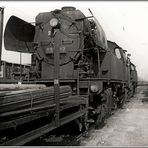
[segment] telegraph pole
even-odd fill
[[[20,52],[20,83],[22,83],[22,52]]]
[[[3,26],[4,12],[4,7],[0,7],[0,71],[1,69],[1,57],[2,49],[2,45],[3,31]]]

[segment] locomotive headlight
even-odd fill
[[[90,87],[91,92],[95,93],[99,91],[99,86],[96,84],[92,84]]]
[[[49,23],[50,23],[51,28],[52,27],[56,27],[57,26],[59,22],[57,18],[52,18]]]
[[[102,92],[103,88],[103,83],[101,81],[97,81],[95,82],[91,82],[89,89],[91,93],[97,93],[98,94]]]

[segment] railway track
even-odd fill
[[[63,130],[68,128],[67,126],[69,125],[65,125],[65,127],[61,127],[58,129],[56,129],[56,130],[49,133],[48,134],[41,137],[40,138],[33,141],[29,143],[27,143],[27,146],[35,146],[39,145],[43,146],[41,145],[48,146],[81,146],[81,140],[84,138],[89,136],[91,131],[96,128],[95,123],[93,123],[93,125],[92,123],[87,131],[84,131],[80,133],[71,133],[71,132],[75,132],[76,130],[75,128],[74,130],[69,132],[68,130],[65,135],[65,130]],[[107,120],[106,119],[105,124],[100,125],[99,127],[97,126],[98,129],[102,129],[105,125]],[[116,111],[112,112],[112,116],[115,112],[122,110],[122,108],[118,108]],[[70,124],[70,126],[69,129],[72,129]]]
[[[54,135],[39,137],[41,138],[37,139],[34,141],[27,144],[25,145],[30,146],[35,146],[39,145],[50,146],[79,146],[82,138],[88,135],[88,131],[85,131],[79,134],[69,135],[70,134],[66,135],[68,134],[64,135],[63,134],[61,135]],[[90,130],[93,128],[89,129]]]

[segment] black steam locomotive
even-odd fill
[[[108,41],[102,28],[93,15],[87,17],[79,10],[73,7],[64,7],[60,10],[55,10],[50,12],[40,13],[36,16],[35,26],[20,19],[15,16],[11,16],[5,28],[4,41],[6,50],[16,51],[20,52],[31,53],[32,57],[31,69],[29,73],[29,81],[21,83],[28,83],[45,84],[48,86],[54,86],[55,92],[55,98],[58,99],[60,93],[59,88],[62,86],[70,86],[72,92],[72,96],[85,97],[88,101],[87,116],[88,120],[92,119],[98,124],[103,122],[117,107],[122,107],[126,100],[128,100],[135,92],[137,84],[137,74],[135,66],[130,60],[129,56],[126,55],[126,51],[114,42]]]

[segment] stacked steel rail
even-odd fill
[[[52,87],[48,87],[50,88],[38,89],[33,90],[35,89],[22,90],[5,93],[6,92],[0,93],[1,100],[0,98],[0,117],[13,116],[19,114],[23,114],[27,112],[34,111],[42,110],[55,106],[54,93],[54,88]],[[69,86],[62,86],[60,90],[60,96],[61,104],[65,99],[63,98],[66,98],[71,95],[71,90]]]
[[[86,124],[87,118],[86,120],[87,114],[87,105],[88,107],[87,101],[85,97],[80,97],[79,100],[77,96],[72,96],[72,91],[70,87],[68,86],[60,86],[59,91],[60,89],[59,108],[59,121],[57,126],[56,113],[56,101],[54,95],[54,87],[46,87],[42,86],[41,88],[37,89],[37,88],[21,90],[11,91],[1,91],[0,94],[0,121],[1,119],[0,126],[1,138],[6,140],[2,141],[1,140],[0,144],[5,145],[22,145],[48,132],[58,127],[78,118],[81,118]],[[42,121],[40,126],[40,124],[35,128],[34,124],[32,125],[31,130],[27,131],[24,132],[23,130],[25,129],[27,124],[34,122]],[[18,131],[22,134],[16,136],[14,132]],[[9,131],[10,137],[9,136],[7,137],[8,134],[7,131]],[[23,132],[21,132],[18,130],[22,130]],[[45,124],[44,120],[46,120]],[[5,135],[7,138],[5,139]]]

